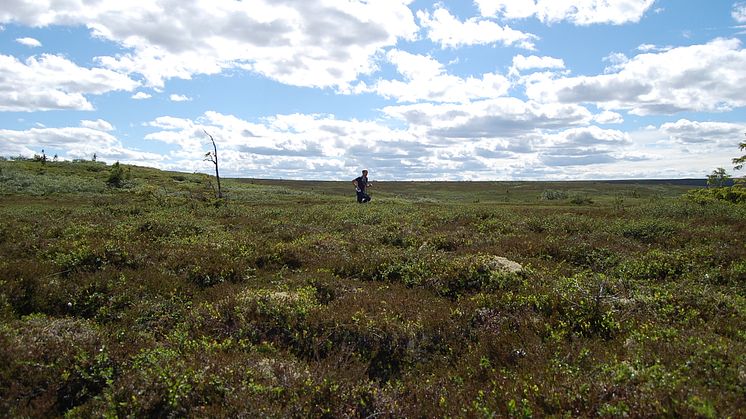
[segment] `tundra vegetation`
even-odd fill
[[[744,417],[746,407],[746,205],[723,199],[701,199],[691,185],[659,182],[378,182],[372,204],[358,205],[348,183],[222,179],[223,199],[217,199],[205,175],[166,172],[122,164],[17,160],[0,162],[0,410],[11,417],[184,417],[354,417],[625,416]]]

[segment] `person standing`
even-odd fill
[[[371,198],[367,193],[367,188],[371,185],[368,180],[368,170],[362,170],[362,175],[356,178],[351,182],[355,185],[357,196],[357,203],[365,203],[370,202]]]

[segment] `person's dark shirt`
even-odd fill
[[[366,192],[367,184],[368,184],[368,180],[367,176],[360,176],[355,179],[357,186],[362,192]]]

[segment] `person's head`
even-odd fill
[[[367,177],[368,174],[368,170],[364,170],[366,169],[362,170],[362,175]]]

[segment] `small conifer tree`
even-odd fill
[[[117,160],[112,166],[110,171],[109,176],[106,182],[108,186],[117,188],[121,188],[124,184],[125,178],[125,173],[119,162]]]

